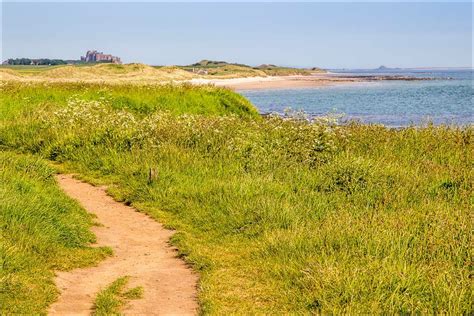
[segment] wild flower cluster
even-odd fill
[[[347,136],[346,131],[337,124],[338,117],[308,118],[302,113],[288,113],[283,117],[274,115],[260,119],[243,119],[234,115],[220,116],[176,115],[163,111],[158,111],[142,117],[122,109],[116,110],[106,100],[96,101],[85,101],[78,98],[71,98],[66,107],[56,111],[52,115],[43,115],[43,121],[60,139],[69,134],[76,144],[88,142],[94,145],[104,144],[127,149],[146,147],[157,148],[165,144],[177,146],[198,152],[203,155],[240,157],[249,165],[262,167],[276,163],[317,165],[326,161],[330,155],[342,147]]]
[[[87,100],[83,100],[76,98],[69,98],[67,106],[54,112],[54,117],[53,124],[57,125],[61,125],[68,128],[83,129],[89,130],[93,128],[98,129],[111,127],[124,131],[132,127],[137,123],[134,116],[131,113],[124,110],[120,110],[112,111],[109,104],[105,100],[99,101]]]

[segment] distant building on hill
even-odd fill
[[[86,62],[106,62],[118,64],[121,64],[121,60],[119,57],[113,56],[110,54],[104,54],[103,52],[99,52],[95,50],[91,50],[93,51],[87,51],[86,56],[81,56],[81,61]]]

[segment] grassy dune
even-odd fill
[[[130,203],[178,231],[173,240],[182,254],[201,274],[200,301],[203,312],[213,314],[278,312],[305,313],[472,313],[472,293],[470,279],[472,225],[470,217],[473,199],[472,193],[473,129],[430,126],[398,130],[354,124],[339,127],[332,119],[309,123],[296,116],[285,120],[280,118],[260,118],[245,100],[229,91],[213,88],[169,87],[147,91],[123,86],[92,86],[70,85],[20,86],[12,84],[3,87],[2,101],[5,106],[0,132],[0,146],[50,159],[94,182],[113,184],[112,192],[116,198]],[[153,182],[148,179],[149,168],[155,168],[157,175]]]
[[[63,194],[57,186],[53,177],[53,170],[41,158],[28,155],[21,155],[3,151],[0,155],[0,224],[1,228],[0,243],[0,313],[5,315],[18,314],[34,314],[45,313],[47,308],[56,298],[58,292],[53,282],[53,270],[65,270],[93,264],[110,254],[110,250],[103,248],[91,248],[87,245],[96,239],[89,230],[93,222],[91,217],[81,208]]]
[[[0,66],[0,78],[3,80],[13,81],[40,82],[44,81],[55,82],[86,82],[105,83],[110,84],[114,83],[119,84],[126,83],[130,84],[159,83],[197,78],[215,78],[222,79],[229,78],[278,76],[299,75],[309,75],[317,70],[310,71],[306,69],[302,69],[264,65],[260,67],[251,67],[246,65],[222,63],[216,64],[209,64],[194,66],[150,66],[142,64],[133,64],[119,65],[115,64],[77,65],[43,66]]]
[[[34,110],[41,110],[45,111],[52,110],[65,106],[72,102],[92,101],[107,105],[117,110],[127,109],[136,114],[145,115],[160,111],[165,111],[174,114],[191,114],[214,115],[235,114],[244,117],[258,117],[258,112],[245,98],[226,89],[207,86],[198,87],[191,85],[108,85],[89,83],[17,83],[11,82],[3,84],[0,112],[0,121],[6,122],[18,116],[26,116]]]
[[[302,69],[279,67],[258,68],[248,67],[250,66],[231,65],[226,64],[218,67],[181,67],[184,69],[190,71],[194,70],[195,72],[201,71],[200,74],[204,73],[203,78],[211,78],[226,79],[248,77],[256,77],[279,76],[302,75],[311,75],[311,71]]]
[[[176,80],[186,80],[196,77],[191,73],[175,67],[162,67],[158,69],[153,67],[141,64],[129,64],[125,65],[109,64],[90,65],[75,65],[43,67],[34,68],[30,67],[4,67],[0,68],[0,77],[4,80],[14,81],[41,82],[47,81],[52,82],[93,82],[100,83],[107,82],[109,85],[114,83],[119,84],[124,82],[131,83],[149,83],[168,82]]]
[[[263,76],[261,77],[270,76],[278,76],[301,75],[309,75],[312,73],[321,72],[325,72],[324,70],[317,68],[309,69],[285,67],[267,64],[261,65],[257,67],[252,67],[244,64],[232,63],[228,63],[224,61],[218,61],[202,60],[201,62],[186,66],[180,66],[180,68],[190,71],[201,72],[206,72],[208,77],[227,78],[250,77]]]

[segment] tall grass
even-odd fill
[[[231,110],[226,115],[186,114],[185,107],[175,111],[163,111],[160,101],[150,110],[146,94],[140,106],[124,106],[113,99],[109,101],[93,100],[81,90],[63,103],[54,101],[47,107],[38,105],[35,112],[10,111],[12,119],[4,120],[0,140],[2,146],[36,154],[61,163],[64,168],[73,170],[89,180],[115,184],[111,191],[117,199],[129,202],[178,231],[173,240],[184,257],[201,273],[200,300],[203,312],[212,314],[278,312],[309,313],[472,313],[472,293],[470,279],[472,225],[470,217],[472,194],[473,128],[427,126],[398,130],[355,124],[340,126],[332,119],[309,122],[297,116],[284,119],[277,117],[263,119]],[[199,93],[199,88],[173,87],[184,100]],[[3,98],[21,108],[22,99],[9,91]],[[148,181],[149,167],[158,171],[155,180]],[[128,93],[128,87],[121,87],[116,92]],[[50,91],[39,89],[46,97]],[[214,89],[205,87],[203,94]]]
[[[5,152],[0,152],[0,224],[1,228],[0,241],[0,290],[1,314],[36,314],[45,313],[48,305],[56,299],[58,292],[53,282],[53,270],[65,270],[93,264],[110,254],[110,250],[103,248],[91,248],[87,246],[96,238],[89,230],[92,224],[92,218],[81,208],[62,193],[57,186],[53,177],[53,171],[41,158]]]
[[[258,114],[254,107],[245,98],[226,89],[207,86],[199,87],[187,84],[179,85],[111,85],[84,83],[11,83],[1,83],[1,93],[0,122],[12,119],[21,115],[28,116],[33,110],[44,109],[42,110],[52,109],[67,105],[71,100],[96,101],[110,106],[117,110],[126,109],[136,114],[146,115],[160,110],[169,112],[173,114],[191,114],[214,115],[235,114],[242,117],[256,117]]]

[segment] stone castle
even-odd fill
[[[86,56],[81,56],[81,61],[88,62],[108,62],[117,64],[121,64],[121,61],[119,57],[113,56],[110,54],[104,54],[103,52],[99,52],[95,50],[90,50],[92,51],[87,51]]]

